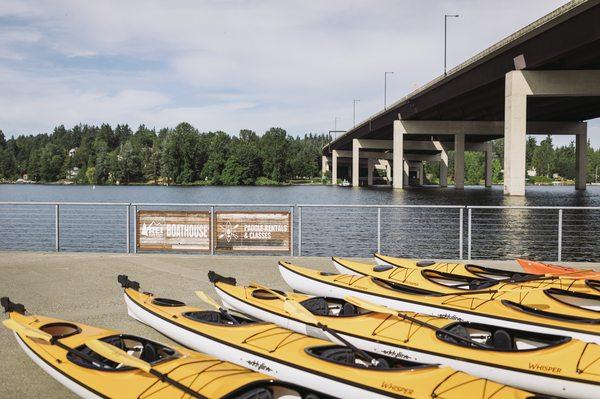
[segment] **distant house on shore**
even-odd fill
[[[67,178],[72,180],[73,179],[77,176],[79,172],[79,168],[77,167],[73,167],[68,173]]]
[[[69,157],[73,157],[75,154],[77,150],[77,148],[71,148],[68,153]]]

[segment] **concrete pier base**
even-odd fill
[[[464,163],[465,141],[465,134],[455,134],[454,155],[454,171],[455,189],[464,189]]]

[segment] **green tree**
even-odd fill
[[[261,173],[260,155],[259,146],[259,138],[255,132],[248,130],[241,130],[238,138],[233,138],[230,143],[230,154],[228,159],[221,174],[221,180],[223,184],[230,185],[250,185],[254,184]]]
[[[537,144],[536,138],[533,136],[529,136],[527,137],[526,146],[526,171],[530,170],[532,167],[533,157]]]
[[[290,145],[286,131],[280,128],[271,128],[261,137],[260,144],[261,155],[263,167],[263,172],[265,176],[275,181],[280,182],[287,180],[290,176],[290,168],[289,159],[290,153],[289,149]]]
[[[138,181],[143,176],[142,169],[142,161],[139,152],[134,147],[130,141],[128,141],[122,145],[117,158],[118,163],[117,170],[115,174],[118,181],[122,183],[128,183]]]
[[[223,132],[218,132],[207,135],[210,139],[208,157],[201,171],[201,178],[208,179],[213,184],[222,184],[223,182],[221,176],[229,155],[230,144],[231,140],[230,136]]]
[[[555,164],[555,153],[552,142],[552,138],[549,134],[545,139],[541,141],[539,145],[535,148],[532,160],[532,164],[536,171],[539,176],[544,175],[548,177],[551,177],[553,173]]]

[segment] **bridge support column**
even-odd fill
[[[422,160],[419,164],[418,172],[419,176],[419,185],[423,185],[424,183],[424,163]]]
[[[390,163],[388,162],[387,161],[386,168],[386,178],[388,183],[390,183],[392,180],[392,167]]]
[[[332,166],[331,179],[332,177],[331,184],[333,185],[337,185],[337,181],[338,161],[338,154],[337,150],[332,150]]]
[[[440,161],[439,180],[440,186],[444,188],[448,186],[448,179],[447,181],[448,173],[448,154],[445,148],[442,148],[442,150],[440,154]]]
[[[367,184],[368,186],[372,186],[373,184],[373,176],[375,161],[375,159],[371,158],[369,158],[368,161],[368,177]]]
[[[517,70],[506,73],[505,82],[505,116],[504,133],[505,137],[504,192],[509,195],[525,195],[525,138],[527,126],[527,117],[526,112],[528,96],[571,97],[600,96],[600,70],[574,70],[540,71]],[[578,164],[578,177],[582,177],[585,169],[586,157],[582,148]],[[579,178],[580,183],[575,185],[577,189],[585,189],[584,179]],[[583,129],[587,129],[585,124],[579,124]],[[583,142],[581,148],[586,147]],[[553,134],[552,129],[548,133]]]
[[[353,139],[352,152],[352,187],[359,187],[359,174],[360,168],[359,170],[360,158],[360,145],[358,139]]]
[[[575,186],[577,190],[586,190],[587,160],[587,133],[576,134],[576,171]]]
[[[486,143],[485,158],[485,187],[491,187],[492,185],[492,174],[493,152],[493,147],[491,142],[487,142],[489,143]]]
[[[405,171],[407,168],[403,159],[403,141],[405,130],[401,120],[395,120],[393,124],[393,172],[392,176],[393,188],[398,189],[403,188]]]
[[[508,195],[525,196],[526,153],[526,136],[527,120],[526,116],[527,94],[528,86],[522,74],[514,74],[511,72],[506,75],[505,88],[505,107],[504,144],[504,193]]]
[[[454,170],[455,189],[464,189],[464,163],[465,141],[465,134],[456,134],[455,137],[454,160],[454,164],[455,172]]]
[[[329,159],[326,155],[322,156],[322,176],[326,176],[325,175],[330,169]]]

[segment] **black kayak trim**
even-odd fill
[[[401,299],[388,295],[376,294],[353,288],[349,286],[341,286],[306,275],[290,269],[280,262],[278,265],[293,273],[303,277],[323,284],[330,285],[335,287],[369,295],[398,301],[410,303],[422,306],[426,306],[453,312],[470,314],[475,316],[484,317],[512,322],[518,322],[524,324],[529,324],[541,327],[557,329],[575,332],[595,336],[600,336],[600,333],[596,333],[588,331],[567,327],[559,327],[548,324],[526,321],[528,322],[523,322],[517,319],[504,317],[495,315],[487,315],[467,310],[458,310],[454,308],[428,304],[424,304],[415,300]]]
[[[391,343],[377,339],[371,339],[364,336],[357,335],[346,331],[334,330],[340,334],[347,335],[355,338],[378,343],[384,345],[392,346],[411,351],[439,357],[444,357],[460,361],[477,364],[485,366],[517,372],[525,374],[537,375],[548,378],[555,378],[559,380],[563,380],[592,385],[600,385],[600,381],[596,382],[568,377],[563,377],[550,374],[539,373],[511,367],[471,359],[452,355],[443,355],[438,352],[429,351],[424,349],[417,349],[407,346]],[[285,315],[274,312],[267,309],[259,308],[259,309],[280,317],[290,320],[302,323],[306,325],[312,325]],[[238,297],[233,297],[236,299],[256,308],[254,305]],[[215,286],[215,289],[218,289],[231,297],[231,295]],[[449,325],[456,323],[449,320]],[[508,387],[511,385],[502,384]],[[394,316],[389,316],[387,319]]]

